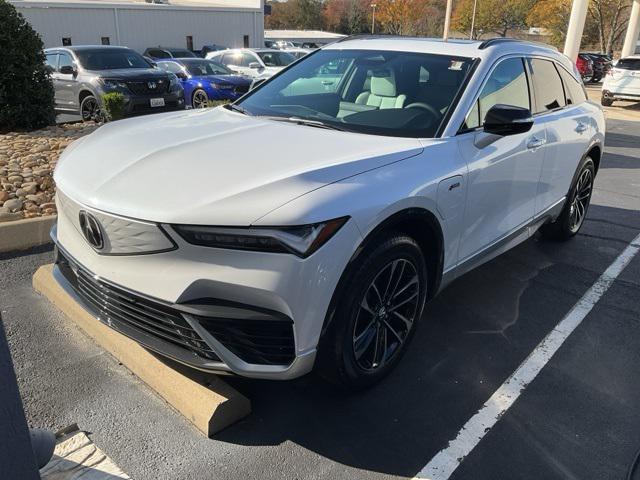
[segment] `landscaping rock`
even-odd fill
[[[0,221],[4,222],[24,218],[56,214],[55,204],[51,201],[55,194],[55,184],[52,177],[59,156],[66,147],[75,140],[94,131],[100,124],[90,123],[65,124],[52,126],[39,130],[25,133],[11,132],[0,136]]]

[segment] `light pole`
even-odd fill
[[[443,41],[448,41],[450,26],[452,7],[453,0],[447,0],[445,16],[445,21],[443,33]]]
[[[475,22],[476,11],[477,5],[477,0],[474,0],[472,18],[470,35],[469,39],[473,41],[473,37]]]
[[[375,13],[377,5],[376,3],[373,3],[370,5],[372,9],[372,20],[371,33],[374,34],[375,26]]]

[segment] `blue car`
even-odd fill
[[[194,108],[204,108],[208,106],[209,100],[229,100],[234,101],[248,91],[251,83],[251,79],[237,74],[222,64],[210,60],[197,58],[181,58],[179,59],[163,59],[156,62],[158,68],[175,74],[181,81],[184,91],[185,104]]]

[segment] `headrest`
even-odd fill
[[[373,72],[371,79],[371,94],[386,97],[393,97],[397,96],[395,79],[391,70],[384,70],[380,69]]]

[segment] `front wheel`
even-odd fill
[[[331,323],[321,342],[318,355],[318,368],[321,375],[328,380],[348,389],[357,390],[374,385],[392,370],[404,353],[415,331],[424,306],[427,290],[427,267],[422,251],[414,239],[401,234],[389,234],[376,240],[359,255],[360,259],[350,268],[348,280],[341,286],[340,298],[330,315]]]
[[[587,156],[582,161],[579,167],[577,175],[568,194],[566,202],[560,215],[553,223],[543,225],[540,230],[543,236],[555,240],[566,240],[576,235],[582,226],[588,210],[593,190],[593,184],[595,177],[595,166],[593,160]]]
[[[206,108],[208,105],[208,96],[206,92],[201,89],[197,89],[193,92],[192,99],[192,107],[195,109],[202,108]]]
[[[101,110],[97,100],[93,95],[86,95],[81,102],[80,107],[80,111],[83,122],[94,121],[99,121],[101,116]]]

